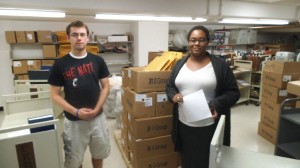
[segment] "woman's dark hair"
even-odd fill
[[[88,25],[86,25],[81,21],[77,20],[72,22],[67,26],[66,31],[67,35],[70,35],[70,31],[71,27],[79,27],[77,28],[84,27],[86,29],[87,33],[88,36],[89,34],[89,30],[87,26]]]
[[[208,29],[205,27],[200,25],[196,25],[198,26],[194,26],[188,33],[187,37],[188,41],[190,37],[192,32],[195,30],[201,30],[206,34],[206,38],[208,42],[210,39],[210,37]]]

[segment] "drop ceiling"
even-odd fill
[[[136,14],[143,14],[163,16],[179,16],[200,17],[204,17],[208,19],[208,23],[216,23],[221,19],[225,17],[262,18],[279,19],[287,19],[297,23],[300,17],[300,0],[150,0],[91,0],[25,0],[9,0],[7,1],[0,1],[0,7],[11,8],[43,9],[65,11],[67,17],[63,19],[47,19],[43,18],[43,20],[68,21],[79,19],[85,21],[98,22],[100,21],[94,19],[95,13],[113,13]],[[16,17],[2,17],[0,19],[19,20],[25,18]],[[28,20],[42,20],[39,18],[26,18]],[[259,9],[262,13],[254,15],[256,13],[255,9]],[[253,9],[247,11],[249,5]],[[278,15],[273,18],[274,14]],[[240,8],[235,8],[236,5]]]

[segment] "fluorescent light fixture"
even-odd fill
[[[5,8],[0,8],[0,15],[5,16],[16,16],[33,17],[48,17],[57,18],[61,18],[65,17],[65,13],[60,11],[44,10],[25,9]]]
[[[208,19],[201,18],[183,17],[166,17],[160,16],[142,15],[134,15],[116,14],[96,14],[95,19],[112,20],[119,20],[136,21],[160,21],[177,22],[203,22],[207,20]]]
[[[253,24],[270,25],[285,25],[290,23],[286,20],[280,20],[264,19],[250,19],[234,18],[228,18],[226,19],[221,20],[223,21],[219,21],[219,23],[224,23],[241,24]]]

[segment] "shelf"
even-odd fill
[[[114,42],[107,42],[102,44],[110,43],[108,44],[121,43],[133,43],[133,41],[116,41]]]
[[[291,122],[296,124],[299,125],[300,128],[300,114],[298,109],[298,112],[294,112],[286,113],[282,114],[282,118],[287,119],[285,120],[291,121]],[[292,111],[294,111],[293,109]]]
[[[259,85],[251,84],[251,88],[252,87],[260,88],[262,86]]]
[[[238,103],[247,102],[249,101],[249,98],[240,98],[237,103],[238,105]]]
[[[116,52],[103,52],[105,53],[100,53],[97,55],[121,55],[124,54],[122,55],[134,54],[131,52],[118,52],[120,53]]]
[[[209,44],[208,47],[215,47],[228,46],[233,46],[246,45],[256,45],[253,43],[254,44],[250,43],[252,44]]]
[[[277,147],[283,151],[287,153],[296,159],[300,159],[300,141],[298,141],[294,142],[286,143],[282,144],[278,144]]]
[[[260,100],[258,98],[254,98],[250,97],[250,100],[259,102]]]
[[[261,71],[252,71],[252,73],[261,74],[263,72]]]
[[[106,61],[107,65],[125,65],[132,64],[132,62],[107,62]]]

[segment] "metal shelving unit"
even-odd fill
[[[247,102],[245,103],[248,104],[250,100],[251,79],[252,71],[252,61],[244,60],[234,60],[234,64],[235,68],[233,71],[234,74],[236,78],[237,82],[239,86],[240,94],[240,98],[237,103]],[[242,82],[244,83],[241,83]]]
[[[300,108],[286,108],[289,104],[294,103],[298,101],[300,101],[300,98],[290,98],[292,99],[287,99],[282,102],[279,120],[279,125],[277,131],[277,137],[275,145],[275,152],[274,154],[278,156],[286,157],[300,160],[300,129]]]

